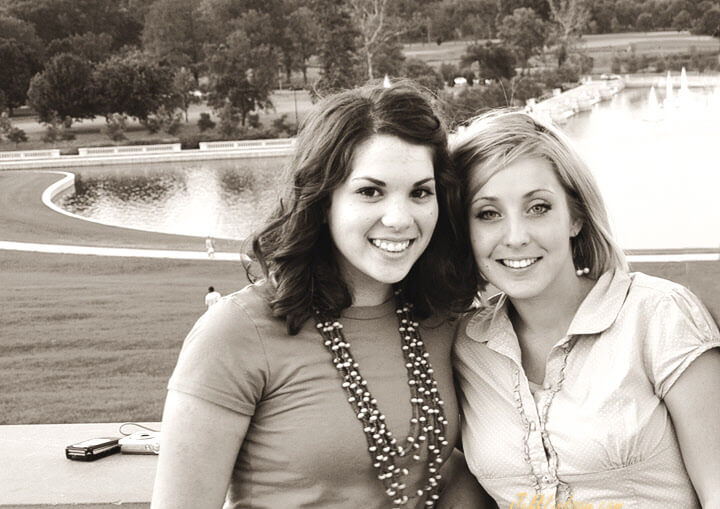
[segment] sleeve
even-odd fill
[[[716,324],[707,310],[696,296],[686,288],[677,285],[660,300],[649,321],[645,347],[645,362],[658,397],[663,398],[689,365],[703,353],[712,348],[720,347],[720,335]]]
[[[168,389],[181,392],[201,398],[244,415],[252,416],[266,386],[268,371],[268,365],[262,340],[251,318],[243,308],[231,299],[226,298],[213,305],[196,323],[184,341],[176,366],[168,384]]]

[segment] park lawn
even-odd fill
[[[70,423],[89,422],[160,421],[167,382],[177,358],[183,339],[195,321],[204,311],[203,301],[207,286],[213,285],[224,295],[248,284],[239,262],[170,260],[46,254],[0,251],[0,298],[4,305],[0,310],[0,388],[0,424]],[[720,278],[720,266],[715,262],[637,264],[632,268],[688,285],[714,311],[715,319],[720,320],[720,297],[716,291]]]
[[[243,287],[247,281],[239,262],[170,260],[46,254],[0,251],[0,325],[0,388],[0,424],[160,421],[166,386],[184,337],[205,309],[204,296],[209,285],[213,285],[224,295]]]

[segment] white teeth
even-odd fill
[[[410,244],[410,241],[408,240],[400,242],[395,242],[384,240],[376,239],[372,239],[372,244],[377,247],[383,250],[390,252],[400,252],[406,250]]]
[[[501,259],[502,264],[508,267],[516,269],[525,268],[535,263],[539,258],[527,258],[529,259],[515,260]]]

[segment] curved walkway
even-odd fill
[[[139,256],[198,259],[207,258],[204,238],[144,231],[101,224],[63,214],[51,209],[43,203],[41,198],[46,189],[66,176],[62,172],[23,170],[22,171],[0,171],[0,248],[18,250],[45,252],[88,254],[102,254],[112,256]],[[242,241],[216,238],[216,259],[238,259]]]

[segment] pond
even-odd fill
[[[283,179],[286,157],[259,158],[124,165],[81,168],[75,169],[75,192],[59,196],[58,205],[72,213],[111,225],[168,233],[236,239],[245,239],[279,201],[280,183]]]
[[[563,129],[574,141],[595,174],[609,210],[614,230],[622,247],[626,249],[720,248],[720,126],[720,88],[691,88],[679,95],[677,88],[668,102],[666,90],[626,89],[609,101],[599,103],[590,111],[571,117]]]
[[[608,101],[596,104],[592,110],[574,115],[563,127],[593,169],[606,201],[614,230],[624,249],[720,248],[720,215],[717,204],[720,200],[720,89],[693,88],[673,94],[667,102],[667,90],[625,89]],[[62,196],[59,205],[76,214],[114,225],[171,233],[239,239],[246,238],[278,201],[278,191],[287,157],[79,168],[76,172],[76,193]]]

